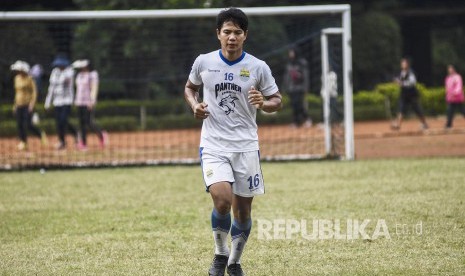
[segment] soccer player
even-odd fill
[[[245,52],[242,48],[248,33],[248,17],[238,8],[230,8],[220,12],[217,17],[217,36],[221,45],[221,49],[199,56],[195,61],[185,87],[185,99],[192,108],[195,118],[204,120],[201,134],[200,153],[203,175],[207,191],[211,195],[213,202],[211,221],[215,246],[215,255],[208,275],[223,275],[227,266],[228,275],[243,275],[240,259],[252,227],[251,214],[253,196],[264,194],[265,190],[259,159],[259,150],[256,119],[257,108],[267,112],[274,112],[282,108],[281,96],[270,69],[265,62]],[[199,89],[203,84],[203,102],[199,102]],[[231,231],[231,250],[228,246],[228,235]],[[233,219],[232,224],[230,214],[231,206],[233,211]]]

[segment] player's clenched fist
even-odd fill
[[[264,98],[261,92],[257,90],[256,90],[254,86],[252,86],[250,92],[249,90],[249,94],[248,99],[250,104],[255,106],[258,109],[262,108],[264,102]]]
[[[202,102],[203,103],[198,103],[196,104],[192,107],[195,119],[206,119],[209,115],[210,114],[206,109],[208,105],[207,104]]]

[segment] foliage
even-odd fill
[[[354,66],[353,71],[355,89],[360,89],[360,85],[365,88],[372,88],[375,84],[392,79],[393,72],[397,71],[398,62],[401,56],[401,39],[400,28],[397,22],[392,16],[378,12],[369,12],[361,16],[354,17],[352,30],[353,32],[353,54]]]
[[[186,128],[199,127],[201,123],[193,119],[191,112],[182,97],[174,99],[161,99],[149,101],[123,100],[111,101],[100,101],[96,108],[97,122],[105,129],[112,131],[132,131],[141,129],[140,115],[142,106],[147,114],[146,129],[150,130],[159,129]],[[377,85],[373,91],[361,91],[353,95],[354,111],[354,120],[360,121],[386,119],[386,113],[396,114],[397,110],[397,105],[399,98],[399,86],[394,83],[383,83]],[[418,83],[417,88],[420,94],[421,104],[426,114],[436,116],[445,112],[446,105],[445,100],[445,92],[443,87],[435,88],[428,88]],[[292,112],[288,95],[283,95],[283,109],[274,115],[264,115],[259,112],[256,118],[259,124],[283,124],[292,122]],[[1,136],[16,136],[16,125],[10,105],[0,105],[0,118],[4,118],[0,121]],[[322,98],[309,93],[306,98],[308,104],[310,117],[316,122],[322,121]],[[46,112],[41,105],[37,105],[36,109],[41,119],[41,127],[50,133],[55,133],[55,127],[52,115],[53,111]],[[386,101],[390,102],[390,110],[386,110]],[[342,110],[342,96],[339,100],[340,109]],[[77,125],[77,121],[72,115],[73,123]],[[77,114],[74,109],[73,114]]]

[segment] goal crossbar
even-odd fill
[[[217,15],[223,9],[213,8],[207,8],[205,9],[174,9],[152,10],[112,10],[90,11],[35,11],[15,12],[5,11],[0,13],[0,21],[27,20],[75,20],[104,19],[120,19],[143,18],[191,18],[212,17]],[[350,11],[350,5],[343,4],[339,5],[298,6],[262,7],[251,7],[241,8],[247,15],[254,16],[287,15],[322,14],[326,14],[331,13],[336,14]]]

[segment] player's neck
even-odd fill
[[[238,59],[242,56],[243,52],[243,50],[242,48],[235,51],[228,51],[225,49],[221,49],[221,54],[222,52],[223,57],[229,61],[234,61]]]

